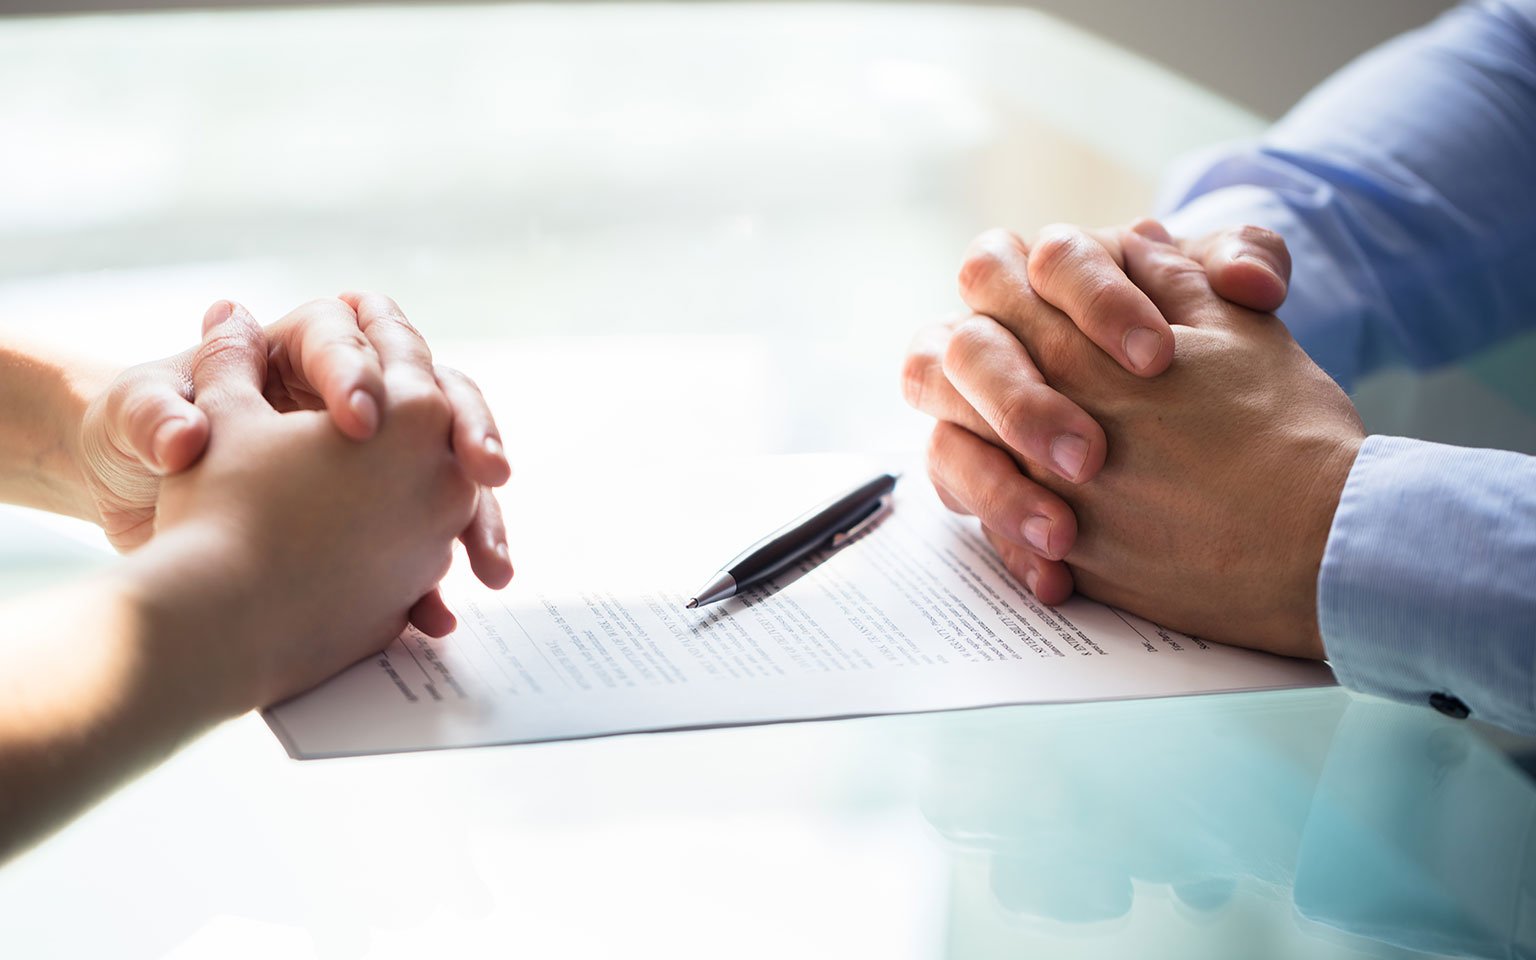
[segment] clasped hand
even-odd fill
[[[411,622],[428,635],[441,636],[456,626],[436,587],[449,566],[453,538],[461,539],[477,577],[497,589],[512,577],[503,521],[491,490],[511,475],[493,417],[475,384],[457,371],[434,365],[429,347],[391,299],[370,293],[305,304],[263,331],[239,305],[221,301],[206,312],[202,344],[174,357],[125,370],[92,400],[82,421],[78,459],[93,513],[119,549],[135,549],[151,539],[220,532],[207,553],[225,574],[201,591],[238,612],[250,604],[229,597],[225,584],[240,584],[241,593],[265,606],[259,618],[268,639],[244,650],[258,661],[241,664],[252,685],[243,689],[236,707],[260,705],[304,689],[376,648]]]
[[[1062,602],[1075,590],[1178,629],[1216,640],[1301,656],[1323,656],[1316,615],[1316,579],[1334,512],[1364,432],[1349,398],[1307,356],[1272,312],[1285,297],[1290,258],[1278,236],[1251,227],[1220,233],[1192,243],[1178,243],[1156,222],[1143,221],[1131,229],[1088,232],[1068,227],[1047,227],[1032,246],[1008,231],[992,231],[975,240],[960,271],[960,292],[972,312],[923,330],[914,342],[903,374],[909,403],[938,419],[929,450],[930,477],[948,508],[977,516],[1006,566],[1046,603]]]

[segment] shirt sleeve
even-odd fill
[[[1290,298],[1279,314],[1314,359],[1347,389],[1373,368],[1404,363],[1423,368],[1451,362],[1536,324],[1536,154],[1536,0],[1487,0],[1454,9],[1426,27],[1398,38],[1359,59],[1311,93],[1257,143],[1223,147],[1192,160],[1167,184],[1162,204],[1170,230],[1187,237],[1246,222],[1268,227],[1285,237],[1295,262]]]
[[[1461,701],[1471,715],[1522,733],[1536,733],[1536,466],[1536,457],[1501,451],[1457,447],[1393,437],[1373,436],[1366,440],[1351,471],[1332,525],[1319,577],[1318,612],[1326,653],[1339,680],[1349,687],[1395,699],[1424,703],[1446,697]]]

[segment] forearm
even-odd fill
[[[97,519],[80,471],[80,425],[92,391],[101,385],[98,372],[83,365],[72,364],[0,337],[0,501],[92,520]]]
[[[190,528],[167,535],[97,580],[0,606],[6,630],[0,641],[0,659],[7,667],[0,676],[0,863],[79,813],[114,786],[152,765],[200,730],[248,707],[239,676],[219,663],[221,646],[207,641],[227,630],[218,607],[229,600],[213,589],[207,559],[222,555],[206,533]]]
[[[1536,196],[1528,172],[1536,166],[1536,2],[1518,0],[1465,6],[1368,54],[1314,91],[1256,144],[1222,149],[1195,162],[1167,189],[1170,229],[1192,236],[1235,219],[1271,228],[1287,238],[1295,260],[1291,299],[1279,313],[1304,347],[1345,387],[1378,366],[1404,362],[1423,367],[1453,361],[1530,327],[1536,317],[1527,306],[1536,294],[1536,276],[1523,266],[1536,252]]]

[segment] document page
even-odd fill
[[[495,593],[458,576],[443,591],[460,622],[456,633],[437,641],[410,629],[390,646],[319,687],[267,711],[268,722],[294,758],[312,758],[566,739],[634,732],[1036,703],[1135,698],[1332,684],[1327,666],[1201,641],[1085,598],[1047,607],[1007,573],[971,519],[947,513],[919,470],[900,481],[891,513],[835,553],[814,556],[776,580],[696,611],[684,608],[694,589],[744,547],[820,501],[840,494],[890,465],[839,458],[792,457],[718,466],[647,489],[637,482],[549,482],[510,524],[518,573],[510,588]],[[514,488],[509,500],[534,496]]]

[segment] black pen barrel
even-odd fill
[[[890,494],[896,483],[896,477],[886,473],[836,499],[814,508],[747,549],[723,568],[742,586],[769,578],[806,556],[830,544],[833,537],[850,529],[879,509],[882,499]]]

